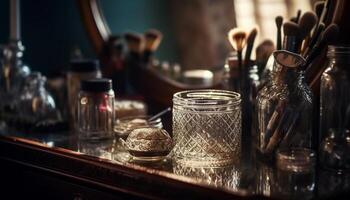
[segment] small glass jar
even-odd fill
[[[113,130],[115,117],[114,108],[114,100],[115,96],[112,87],[112,81],[109,79],[90,79],[92,80],[82,81],[81,85],[81,89],[79,93],[78,100],[78,127],[79,137],[85,139],[94,140],[105,139],[109,138],[113,136]]]
[[[203,166],[217,166],[226,165],[230,163],[240,161],[241,141],[241,101],[240,94],[234,92],[221,90],[194,90],[192,91],[185,91],[174,94],[173,101],[173,133],[175,145],[173,152],[176,162],[187,164]]]
[[[226,63],[224,67],[224,71],[223,80],[222,84],[224,89],[227,90],[237,92],[239,93],[240,91],[240,73],[238,67],[238,59],[236,54],[232,54],[231,56],[227,58]]]
[[[80,59],[76,59],[78,60],[72,60],[70,64],[70,67],[67,74],[67,83],[68,103],[70,116],[73,120],[70,121],[76,122],[77,118],[77,111],[76,104],[82,80],[86,80],[96,78],[101,78],[101,73],[99,67],[99,62],[96,60]]]
[[[321,163],[324,167],[338,171],[350,170],[350,94],[349,90],[350,86],[350,46],[345,47],[337,46],[328,46],[328,55],[329,63],[327,68],[322,75],[321,80],[320,103],[320,137],[321,141],[319,151],[320,159]]]
[[[313,199],[315,194],[316,175],[315,170],[315,154],[313,150],[307,149],[299,148],[301,149],[294,149],[291,151],[279,151],[277,154],[277,168],[275,172],[275,181],[273,185],[273,191],[272,196],[284,199]]]
[[[257,98],[258,129],[255,139],[258,157],[269,160],[274,159],[275,152],[278,150],[293,151],[294,148],[301,148],[312,149],[312,135],[311,122],[313,110],[312,103],[312,93],[310,89],[307,85],[304,79],[304,73],[297,68],[304,63],[304,59],[300,56],[291,52],[282,50],[274,52],[275,60],[275,68],[272,85],[264,88],[259,94]]]

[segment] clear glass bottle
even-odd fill
[[[97,60],[81,59],[75,59],[77,60],[72,60],[70,63],[70,67],[67,73],[67,84],[68,102],[70,117],[74,120],[70,120],[74,122],[77,120],[77,112],[76,103],[78,96],[78,95],[80,88],[81,81],[96,78],[101,78],[101,75],[99,63]]]
[[[337,46],[328,46],[328,55],[329,63],[327,68],[323,73],[321,79],[320,102],[320,137],[321,141],[319,150],[320,160],[324,167],[339,171],[350,170],[350,94],[349,90],[350,86],[350,46],[345,47]]]
[[[12,43],[1,48],[1,55],[2,65],[0,73],[0,97],[2,100],[0,104],[1,111],[4,107],[7,111],[9,107],[12,113],[14,107],[14,103],[16,99],[22,90],[23,88],[26,77],[31,73],[29,67],[24,64],[21,59],[23,55],[24,48],[20,42],[16,43]]]
[[[78,127],[79,137],[83,139],[94,140],[99,140],[111,138],[113,135],[113,130],[115,117],[114,110],[114,101],[115,97],[114,92],[112,88],[112,81],[109,79],[92,79],[90,80],[82,81],[77,103],[78,103]]]
[[[258,156],[269,160],[273,159],[277,150],[293,150],[293,148],[304,148],[308,150],[312,148],[312,132],[311,128],[312,110],[312,94],[304,79],[304,73],[297,69],[305,61],[301,56],[287,51],[276,51],[274,54],[276,60],[271,85],[264,87],[260,92],[257,98],[257,113],[258,117],[257,121],[258,125],[255,141]]]
[[[18,113],[22,113],[18,116],[28,122],[36,123],[42,120],[55,119],[55,120],[59,118],[59,114],[56,109],[56,105],[54,100],[50,93],[46,90],[45,85],[46,81],[46,77],[42,76],[40,72],[33,72],[25,79],[25,83],[23,89],[18,98],[16,102],[16,108]]]

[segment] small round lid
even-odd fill
[[[168,134],[166,130],[157,128],[140,128],[132,131],[129,135],[126,141],[135,139],[138,140],[142,139],[147,140],[157,140],[155,141],[171,139],[170,135]]]
[[[88,80],[83,80],[81,83],[81,89],[82,91],[93,92],[106,92],[112,89],[112,80],[110,79],[92,79]]]
[[[76,60],[72,60],[70,63],[69,71],[74,72],[91,72],[98,71],[100,67],[99,61],[98,60],[90,59],[74,59]]]

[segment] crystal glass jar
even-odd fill
[[[175,145],[173,152],[175,161],[182,163],[187,163],[191,165],[210,166],[224,165],[235,161],[239,161],[240,157],[241,141],[241,103],[240,94],[234,92],[219,90],[194,90],[192,91],[185,91],[174,94],[173,99],[173,133]]]
[[[320,137],[321,141],[319,149],[320,160],[322,165],[326,168],[333,169],[339,171],[350,170],[350,94],[349,90],[350,86],[350,46],[345,47],[339,46],[328,46],[328,55],[329,63],[327,68],[322,75],[321,80],[320,103]]]
[[[113,136],[114,118],[114,92],[112,88],[112,81],[109,79],[90,79],[92,80],[82,81],[81,85],[81,89],[79,93],[78,100],[78,127],[79,137],[84,139],[95,140],[111,138]]]
[[[276,51],[274,54],[276,62],[275,63],[273,79],[271,86],[263,88],[257,98],[258,130],[256,134],[255,141],[258,157],[270,160],[274,158],[275,150],[289,150],[293,151],[293,148],[304,148],[308,149],[312,148],[312,132],[311,128],[312,110],[312,94],[304,79],[304,74],[296,68],[304,63],[304,59],[297,54],[286,51]]]

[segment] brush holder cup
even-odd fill
[[[286,51],[274,51],[275,61],[274,74],[272,82],[269,86],[262,89],[257,98],[257,119],[258,127],[255,137],[255,143],[258,157],[264,160],[274,160],[276,151],[281,150],[291,152],[298,148],[312,149],[312,135],[311,122],[313,110],[312,103],[312,94],[304,79],[304,74],[297,69],[304,63],[304,59],[299,55]]]
[[[194,90],[192,91],[185,91],[174,94],[173,99],[173,133],[175,145],[173,152],[173,157],[176,162],[186,165],[195,166],[220,166],[232,163],[240,160],[241,138],[241,101],[240,94],[234,92],[219,90]]]

